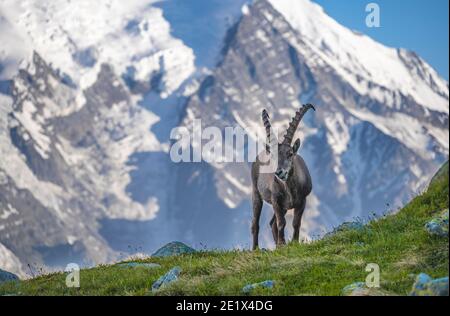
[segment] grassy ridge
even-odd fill
[[[128,269],[112,265],[106,265],[80,271],[80,288],[66,288],[65,283],[65,273],[58,273],[42,276],[15,284],[5,284],[0,287],[0,295],[10,294],[31,295],[155,295],[149,291],[153,282],[174,266],[180,266],[183,271],[178,281],[156,293],[158,295],[242,295],[242,286],[268,279],[277,281],[274,289],[257,289],[251,294],[260,295],[340,295],[342,288],[351,283],[365,280],[367,273],[364,269],[368,263],[377,263],[380,267],[382,289],[398,295],[408,295],[417,273],[424,272],[433,277],[448,276],[448,267],[449,247],[448,238],[431,237],[424,229],[424,224],[448,206],[448,164],[446,172],[442,172],[434,178],[426,192],[418,196],[395,215],[386,216],[370,223],[362,231],[348,230],[309,244],[291,244],[275,251],[255,251],[200,252],[192,255],[161,258],[151,258],[141,261],[159,263],[161,268],[152,269],[140,268]]]

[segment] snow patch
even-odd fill
[[[7,208],[6,209],[0,210],[0,220],[5,220],[9,218],[12,215],[16,214],[16,215],[20,213],[13,207],[9,204],[7,204]]]
[[[0,244],[0,268],[4,270],[15,274],[22,278],[26,276],[23,269],[22,265],[19,259],[5,246],[1,243]]]
[[[39,121],[38,115],[36,114],[37,110],[33,103],[27,100],[23,102],[23,108],[21,112],[16,112],[15,117],[26,130],[34,141],[35,148],[42,158],[48,159],[48,154],[50,150],[50,138],[46,135],[44,130],[42,126]]]
[[[437,135],[436,139],[444,150],[448,151],[449,145],[449,135],[438,128],[421,122],[405,114],[396,112],[390,117],[376,115],[366,110],[359,110],[350,108],[346,108],[349,112],[360,120],[369,122],[385,134],[398,140],[426,160],[434,158],[428,147],[431,140],[429,135]]]
[[[242,14],[244,15],[248,15],[250,14],[250,10],[248,5],[246,4],[244,4],[241,9]]]
[[[250,195],[252,191],[251,187],[246,186],[243,184],[237,179],[230,174],[226,172],[223,172],[223,175],[228,182],[229,182],[236,188],[246,195]]]

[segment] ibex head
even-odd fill
[[[282,143],[278,143],[278,157],[277,168],[275,172],[275,176],[282,181],[286,181],[287,180],[292,168],[292,161],[300,146],[300,139],[296,139],[293,145],[291,145],[296,130],[302,118],[306,112],[310,109],[316,110],[312,104],[304,105],[298,110],[290,123],[285,136]],[[267,145],[276,140],[275,135],[271,135],[270,130],[271,130],[271,126],[268,115],[266,110],[263,110],[262,115],[263,122],[266,129],[267,142],[266,147],[268,151],[270,147]]]

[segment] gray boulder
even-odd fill
[[[167,244],[162,247],[152,254],[152,256],[157,257],[163,257],[176,255],[185,254],[191,254],[196,252],[196,250],[192,248],[181,242],[175,241]]]
[[[342,295],[347,296],[351,295],[354,291],[362,289],[364,289],[366,286],[364,282],[357,282],[353,283],[344,287],[341,292]]]
[[[342,289],[341,294],[344,296],[390,296],[395,295],[379,288],[372,287],[368,288],[364,282],[356,282],[347,286]]]
[[[431,220],[425,224],[425,228],[428,232],[431,235],[441,237],[448,237],[449,231],[449,210],[447,209],[443,211],[437,217]]]
[[[0,284],[11,281],[18,281],[19,279],[20,278],[16,275],[10,272],[0,269]]]
[[[257,283],[249,284],[243,287],[242,291],[247,294],[257,288],[263,288],[272,289],[275,285],[275,281],[271,280],[267,280]]]
[[[177,280],[182,270],[180,267],[176,266],[170,270],[156,281],[153,283],[152,288],[152,292],[156,292],[157,291],[161,288]]]
[[[433,279],[428,275],[424,273],[420,273],[417,277],[412,289],[409,295],[412,296],[449,296],[449,280],[448,276],[443,278]]]

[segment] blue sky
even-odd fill
[[[347,27],[361,32],[388,46],[406,48],[415,51],[423,58],[448,81],[449,75],[449,0],[443,0],[355,0],[313,0],[323,7],[326,12],[336,20]],[[380,28],[368,28],[365,24],[366,13],[365,8],[369,2],[377,3],[380,8]]]

